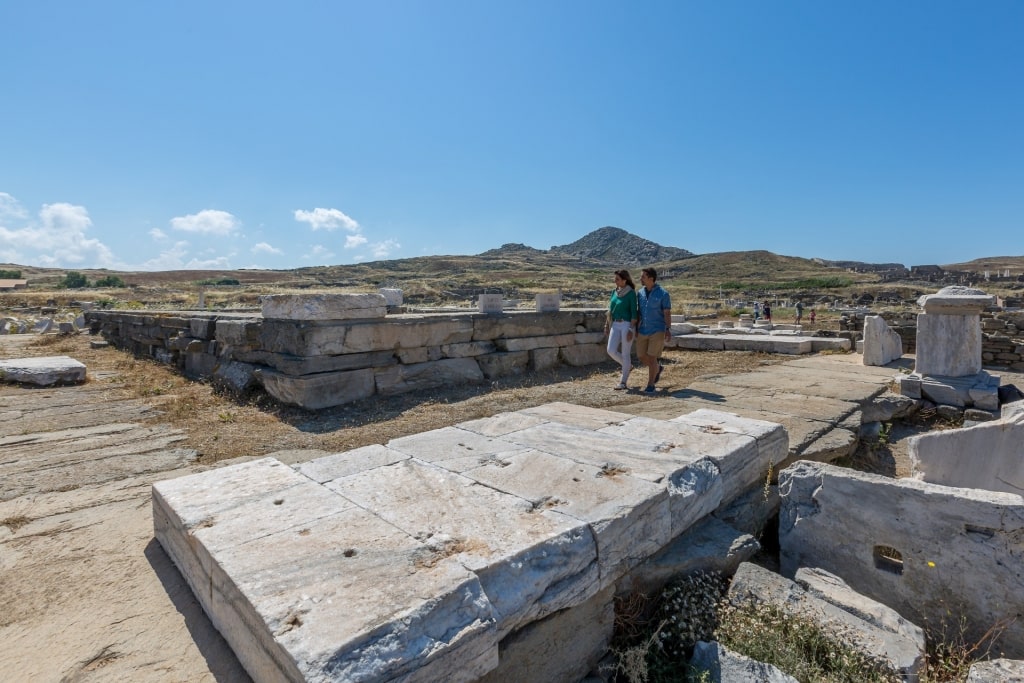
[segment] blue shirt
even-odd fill
[[[645,287],[640,287],[638,291],[639,322],[638,333],[645,335],[666,331],[667,327],[665,321],[664,311],[671,309],[671,301],[669,293],[659,285],[655,283],[649,293]]]

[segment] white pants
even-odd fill
[[[632,367],[631,348],[636,336],[630,321],[614,321],[609,333],[607,352],[611,358],[621,365],[621,383],[626,384]]]

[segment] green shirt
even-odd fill
[[[624,296],[620,298],[616,289],[612,292],[609,305],[610,317],[612,321],[617,320],[627,320],[632,321],[637,319],[637,295],[634,289],[629,289]]]

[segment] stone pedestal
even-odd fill
[[[492,315],[500,315],[503,311],[502,294],[480,294],[478,297],[478,311],[483,314]]]
[[[535,300],[537,312],[556,312],[560,310],[561,294],[557,293],[538,293]]]
[[[922,296],[918,301],[925,311],[918,315],[916,364],[914,374],[900,380],[901,393],[916,398],[925,398],[938,404],[994,410],[998,408],[999,376],[991,376],[982,370],[982,339],[980,315],[984,308],[994,303],[995,298],[977,289],[959,286],[945,287],[936,294]]]
[[[961,377],[976,374],[982,370],[980,313],[985,307],[994,303],[994,298],[980,290],[961,286],[945,287],[936,294],[922,296],[918,301],[925,311],[918,315],[917,334],[917,350],[915,372],[921,375],[936,375],[952,377]]]

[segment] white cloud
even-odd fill
[[[157,257],[148,260],[139,265],[125,268],[131,270],[162,271],[172,270],[233,269],[230,260],[231,255],[223,256],[217,256],[209,258],[190,257],[190,243],[183,240],[177,242],[171,247],[161,252]]]
[[[189,232],[225,236],[233,235],[237,232],[241,224],[239,220],[230,213],[218,210],[207,209],[194,214],[172,218],[170,224],[173,229]]]
[[[96,267],[115,267],[119,265],[110,249],[99,240],[87,237],[86,233],[93,225],[85,207],[66,203],[44,204],[36,221],[32,221],[29,215],[12,196],[6,193],[0,193],[0,218],[6,222],[12,220],[27,223],[19,227],[0,226],[0,251],[7,260],[54,267],[82,265]]]
[[[395,239],[388,239],[371,245],[371,251],[374,257],[381,259],[385,259],[394,251],[401,248],[401,246]]]
[[[273,246],[265,242],[260,242],[253,246],[251,250],[254,253],[263,253],[281,255],[284,253],[281,249],[273,247]]]
[[[0,219],[8,218],[17,219],[22,219],[27,218],[28,213],[12,195],[4,192],[0,192]]]
[[[334,257],[335,253],[328,248],[322,245],[314,245],[310,252],[303,255],[302,259],[321,259],[326,260]]]
[[[344,248],[347,249],[351,249],[356,248],[368,242],[366,237],[360,234],[356,235],[350,235],[346,237]]]
[[[313,231],[322,230],[332,231],[341,228],[354,233],[359,233],[361,228],[358,222],[339,210],[332,208],[316,208],[311,211],[295,210],[294,215],[296,221],[309,223]]]
[[[162,241],[166,240],[170,237],[159,228],[152,228],[149,232],[149,234],[153,240],[158,241]]]
[[[189,243],[186,241],[178,241],[170,248],[161,252],[157,257],[148,260],[141,264],[137,269],[144,270],[170,270],[181,269],[184,257],[187,256]]]

